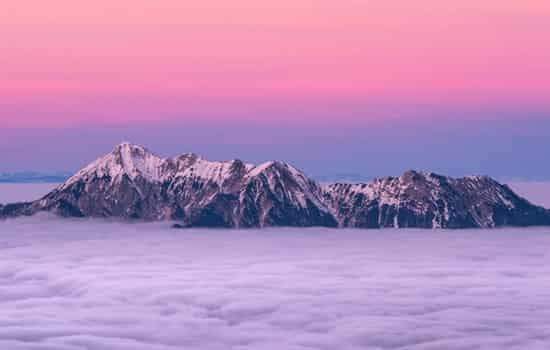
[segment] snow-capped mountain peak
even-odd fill
[[[486,176],[472,176],[461,178],[453,178],[432,173],[410,170],[397,177],[378,178],[367,184],[332,184],[325,187],[325,198],[331,202],[339,218],[346,226],[373,227],[445,227],[449,228],[470,227],[493,227],[507,225],[525,225],[529,222],[550,222],[550,215],[542,208],[538,208],[518,196],[509,188]]]
[[[161,175],[160,171],[162,165],[165,160],[160,157],[155,155],[144,147],[125,142],[118,145],[109,153],[96,160],[78,172],[65,183],[61,188],[65,188],[76,182],[81,180],[86,181],[94,177],[102,178],[106,177],[114,181],[120,180],[124,174],[133,180],[139,176],[141,176],[150,181],[160,181]]]
[[[50,211],[63,216],[100,217],[114,217],[151,220],[175,219],[187,226],[226,227],[300,226],[359,227],[373,228],[388,227],[460,228],[469,227],[493,227],[511,225],[550,225],[550,211],[533,205],[515,194],[507,187],[486,176],[476,176],[453,178],[432,173],[410,170],[397,177],[378,178],[368,183],[352,184],[343,183],[321,186],[292,165],[279,161],[270,161],[255,166],[236,159],[228,161],[210,161],[190,152],[173,158],[163,158],[138,145],[123,143],[81,170],[61,186],[35,202],[0,206],[0,217],[31,215],[40,211]]]
[[[293,166],[287,163],[279,161],[270,161],[261,164],[251,169],[246,176],[248,183],[262,181],[276,197],[294,204],[296,207],[305,208],[312,205],[324,212],[329,213],[329,209],[323,201],[323,194],[321,189],[316,182],[310,179],[302,172]]]
[[[252,164],[246,164],[239,160],[223,161],[209,161],[195,154],[190,153],[177,157],[173,160],[176,166],[174,178],[191,177],[206,182],[213,182],[220,186],[237,171],[244,171],[246,172],[254,167]]]

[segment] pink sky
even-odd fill
[[[368,106],[380,104],[400,106],[420,104],[438,106],[527,106],[550,110],[550,2],[541,0],[511,1],[481,0],[446,1],[374,0],[297,0],[235,1],[203,0],[194,2],[177,0],[99,0],[86,2],[62,0],[6,0],[0,13],[0,127],[63,126],[85,123],[126,123],[130,121],[191,120],[199,115],[212,119],[251,118],[285,118],[283,113],[262,113],[267,110],[277,111],[280,105],[296,107],[301,118],[338,118],[338,112],[322,114],[323,105],[361,104],[365,110],[348,118],[359,120],[374,118]]]

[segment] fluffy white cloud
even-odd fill
[[[80,350],[293,349],[424,349],[548,349],[550,345],[550,229],[467,231],[284,229],[234,231],[218,230],[171,230],[168,224],[128,224],[87,220],[63,220],[40,216],[0,222],[0,349]]]

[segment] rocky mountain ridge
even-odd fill
[[[409,171],[398,177],[389,177],[362,184],[334,184],[322,186],[291,165],[283,162],[273,161],[255,165],[236,160],[221,162],[209,161],[191,153],[172,158],[160,158],[141,146],[124,143],[115,147],[113,151],[88,165],[46,196],[34,202],[0,205],[0,218],[30,215],[44,211],[67,217],[113,217],[125,219],[156,220],[173,220],[186,227],[224,227],[309,226],[375,228],[386,227],[457,228],[544,225],[550,225],[550,211],[532,204],[515,194],[511,189],[487,177],[469,177],[456,179],[431,173]]]
[[[472,176],[461,178],[453,178],[426,172],[408,171],[401,176],[381,178],[365,184],[345,184],[339,183],[330,185],[326,188],[325,195],[326,200],[331,203],[338,218],[343,226],[360,227],[412,227],[435,228],[461,228],[513,226],[547,225],[549,211],[533,205],[513,192],[510,188],[486,176]]]

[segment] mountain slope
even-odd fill
[[[325,198],[331,205],[343,226],[356,227],[411,227],[434,228],[460,228],[541,225],[550,225],[550,215],[548,210],[533,205],[517,195],[509,188],[488,177],[475,176],[456,179],[431,173],[409,171],[398,177],[386,177],[367,184],[333,184],[325,188]]]
[[[429,173],[409,171],[398,177],[387,177],[364,184],[336,184],[321,186],[287,163],[274,161],[255,166],[238,160],[219,162],[209,161],[191,153],[172,158],[162,158],[140,146],[124,143],[115,147],[113,151],[88,165],[52,192],[35,202],[0,205],[0,218],[15,217],[45,211],[67,217],[110,217],[147,220],[175,220],[188,227],[222,227],[311,226],[375,228],[386,227],[460,228],[511,226],[550,225],[550,211],[536,206],[518,196],[506,186],[486,177],[469,177],[457,179]]]
[[[37,201],[0,209],[3,217],[33,214],[40,211],[52,212],[60,216],[77,217],[116,217],[130,219],[159,220],[178,220],[187,226],[210,227],[314,226],[337,226],[337,222],[328,209],[322,202],[322,191],[316,184],[292,166],[281,162],[271,162],[256,166],[237,160],[222,162],[212,162],[193,154],[186,154],[173,158],[161,158],[139,146],[123,143],[108,154],[91,163],[49,194]]]
[[[161,197],[162,166],[165,161],[142,147],[131,145],[126,143],[118,146],[110,153],[100,158],[80,171],[59,187],[34,204],[36,209],[50,211],[62,216],[91,217],[108,217],[139,218],[149,220],[161,219],[163,210]]]
[[[239,194],[239,216],[243,226],[310,226],[314,225],[336,227],[338,223],[327,206],[323,202],[323,196],[321,188],[313,181],[309,179],[302,173],[290,165],[280,162],[268,162],[254,168],[244,177],[244,185]]]

